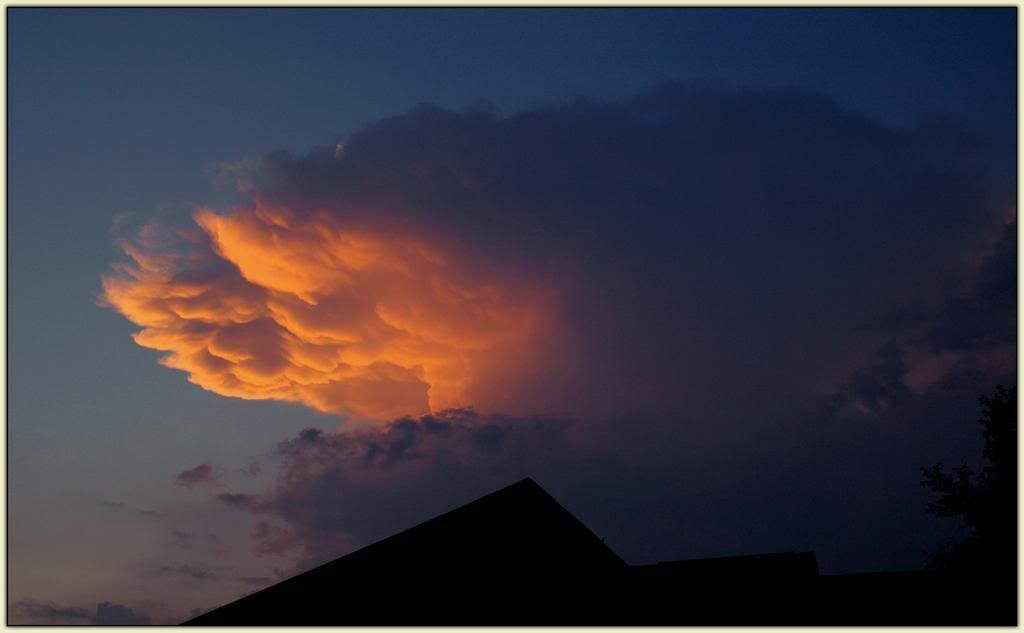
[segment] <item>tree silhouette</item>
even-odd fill
[[[978,421],[983,427],[984,448],[983,455],[985,463],[979,474],[965,464],[947,471],[941,463],[922,469],[923,479],[922,484],[938,494],[938,500],[928,504],[927,511],[939,517],[960,517],[963,536],[949,541],[928,554],[928,566],[1000,583],[1005,589],[1016,584],[1017,532],[1017,442],[1016,387],[1006,388],[998,386],[993,397],[981,396],[982,414]]]

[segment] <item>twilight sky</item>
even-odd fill
[[[156,9],[12,9],[8,11],[9,194],[8,607],[10,623],[173,623],[377,540],[528,475],[532,476],[630,563],[775,551],[816,551],[823,573],[914,568],[953,528],[926,515],[919,466],[978,460],[977,396],[1016,381],[1016,9]]]

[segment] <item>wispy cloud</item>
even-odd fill
[[[152,623],[149,616],[129,607],[107,601],[96,604],[94,609],[62,606],[26,599],[13,603],[10,610],[8,624],[62,625],[76,624],[97,625],[101,626],[112,625],[147,625]]]
[[[182,487],[191,488],[202,486],[213,488],[222,488],[226,485],[215,475],[213,467],[209,464],[201,464],[189,469],[178,473],[175,478],[177,484]]]
[[[115,511],[126,511],[131,512],[139,516],[150,518],[156,518],[162,516],[161,511],[137,507],[122,502],[105,499],[101,499],[97,503],[102,507],[108,510]]]
[[[217,575],[211,570],[205,567],[195,565],[183,564],[175,565],[162,565],[155,569],[153,573],[157,576],[172,577],[181,577],[194,580],[205,581],[212,581],[217,579]]]
[[[226,505],[237,508],[247,508],[256,503],[257,497],[253,495],[241,493],[222,493],[217,495],[217,499]]]
[[[186,530],[171,530],[170,541],[176,548],[187,551],[194,551],[217,558],[224,558],[230,553],[231,547],[214,532],[198,533]]]
[[[21,600],[14,603],[11,607],[12,623],[22,622],[29,623],[62,624],[75,624],[92,623],[94,612],[83,608],[59,606],[49,603],[40,602],[33,600]]]
[[[277,581],[273,577],[242,577],[236,578],[236,581],[254,587],[262,588],[270,585]]]

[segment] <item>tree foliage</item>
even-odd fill
[[[928,554],[928,567],[949,569],[964,573],[1003,577],[1016,575],[1017,535],[1017,434],[1016,387],[1006,388],[999,386],[993,397],[979,397],[982,407],[981,423],[984,442],[984,465],[978,473],[966,464],[948,470],[940,463],[922,469],[923,485],[933,490],[939,497],[928,505],[927,512],[940,517],[960,518],[961,537],[953,539]]]

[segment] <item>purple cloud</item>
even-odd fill
[[[193,468],[181,472],[176,475],[176,483],[180,486],[187,488],[193,488],[201,486],[212,488],[223,488],[224,484],[214,473],[213,467],[209,464],[201,464]]]
[[[229,506],[241,509],[249,508],[255,504],[258,499],[256,496],[242,493],[221,493],[216,496],[217,499]]]
[[[151,624],[150,617],[146,615],[126,606],[109,602],[97,603],[94,624],[103,626],[112,625],[147,625]]]
[[[163,565],[159,567],[154,571],[154,575],[158,576],[173,577],[182,577],[194,580],[207,581],[212,581],[217,579],[217,575],[211,570],[207,568],[194,565],[182,564],[176,565]]]
[[[273,577],[240,577],[235,579],[237,581],[250,586],[260,588],[268,586],[277,582]]]
[[[83,625],[151,625],[151,618],[146,614],[129,607],[107,601],[96,604],[94,610],[78,607],[67,607],[27,599],[12,603],[7,624],[62,625],[76,624]]]
[[[573,425],[565,420],[482,415],[469,409],[454,409],[420,417],[396,419],[381,428],[371,428],[356,432],[306,429],[274,449],[281,466],[274,488],[260,495],[223,493],[216,496],[222,503],[251,512],[256,520],[251,536],[253,552],[260,556],[298,556],[297,571],[386,535],[392,520],[415,522],[445,509],[444,501],[466,500],[476,491],[485,492],[487,484],[496,485],[512,475],[530,470],[529,462],[570,454],[566,432]],[[437,498],[419,496],[416,492],[430,480],[449,492]],[[380,514],[360,511],[371,497],[392,516],[385,522]],[[452,474],[479,471],[475,475],[453,485]]]

